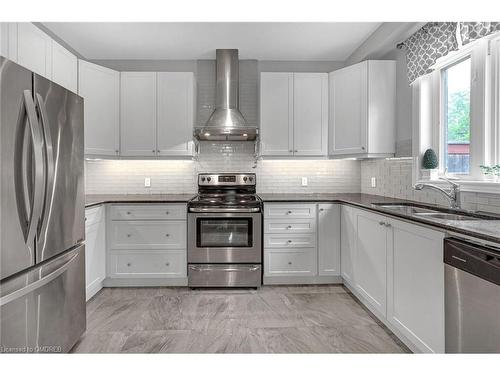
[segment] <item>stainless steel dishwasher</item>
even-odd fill
[[[447,353],[500,353],[500,248],[486,246],[453,238],[447,238],[444,244],[445,280],[445,349]]]

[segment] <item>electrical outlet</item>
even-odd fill
[[[302,177],[301,182],[301,186],[308,186],[308,178],[306,177]]]
[[[151,178],[149,177],[145,177],[144,182],[144,186],[147,187],[151,187]]]
[[[376,177],[371,177],[371,187],[374,188],[376,187]]]

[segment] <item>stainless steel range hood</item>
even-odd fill
[[[216,49],[216,106],[205,126],[194,128],[194,137],[201,141],[253,141],[257,138],[258,132],[258,128],[252,126],[248,126],[245,119],[238,109],[239,99],[239,72],[238,49]]]

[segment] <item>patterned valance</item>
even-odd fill
[[[432,71],[432,67],[438,58],[446,55],[450,52],[458,49],[458,45],[456,35],[457,23],[453,22],[432,22],[426,24],[403,43],[406,49],[408,77],[410,84],[416,79]]]
[[[460,22],[460,35],[462,40],[462,44],[464,45],[493,33],[500,32],[500,22]]]

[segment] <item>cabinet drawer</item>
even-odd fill
[[[85,223],[86,227],[87,227],[100,222],[104,220],[104,206],[99,206],[95,207],[89,208],[85,210]]]
[[[264,209],[264,218],[307,218],[316,219],[316,204],[290,204],[265,204]]]
[[[112,265],[111,269],[112,277],[136,277],[140,278],[155,277],[187,277],[187,271],[186,252],[182,250],[180,251],[156,252],[134,251],[115,252],[111,254],[111,259]]]
[[[264,232],[267,233],[316,233],[316,219],[288,219],[284,218],[282,219],[269,219],[264,221]]]
[[[317,269],[316,252],[314,249],[306,248],[298,248],[294,249],[274,249],[265,251],[264,276],[314,276],[317,274],[316,269]]]
[[[135,249],[186,249],[186,222],[182,221],[115,221],[111,223],[110,236],[110,244],[111,248],[116,250]]]
[[[111,219],[114,220],[180,220],[182,219],[187,220],[187,209],[185,204],[170,204],[166,205],[160,204],[156,204],[152,205],[127,205],[111,206]]]
[[[316,247],[316,234],[289,234],[291,235],[283,234],[265,234],[264,239],[264,248],[311,248]]]

